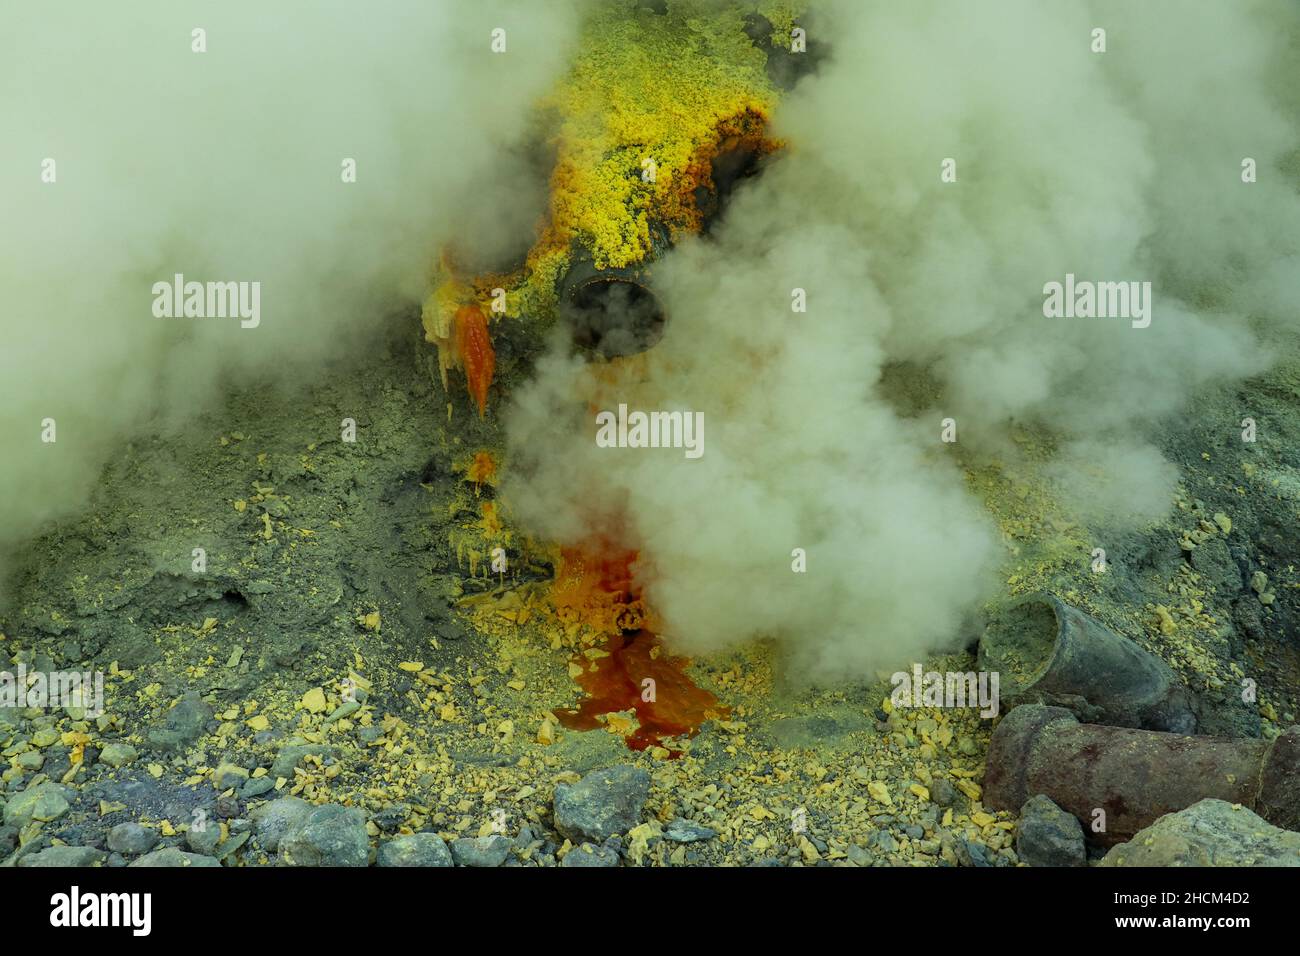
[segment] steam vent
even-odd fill
[[[0,30],[5,146],[0,161],[0,884],[16,926],[115,926],[167,937],[179,913],[197,913],[253,942],[294,913],[298,932],[330,940],[359,912],[383,920],[440,906],[457,885],[398,880],[206,886],[136,874],[149,867],[864,868],[851,887],[913,927],[932,914],[1063,912],[1066,927],[1264,925],[1282,883],[1241,883],[1258,867],[1300,866],[1300,7],[1283,0],[1037,3],[1026,0],[596,0],[272,4],[137,2],[13,7]],[[971,884],[896,883],[895,867],[950,867]],[[1124,869],[1222,867],[1194,884]],[[977,870],[1052,869],[994,887]],[[559,882],[509,888],[520,900],[567,893]],[[17,880],[18,867],[82,872]]]

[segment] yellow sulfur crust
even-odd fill
[[[618,268],[641,262],[652,249],[651,223],[657,224],[673,238],[699,230],[700,214],[695,201],[696,187],[711,185],[711,159],[724,146],[742,139],[763,153],[778,145],[764,137],[764,127],[778,96],[765,71],[766,52],[755,47],[745,33],[740,9],[670,9],[666,16],[619,5],[595,13],[587,23],[571,70],[538,106],[554,122],[552,140],[557,159],[551,175],[549,213],[522,267],[508,275],[460,275],[450,255],[442,255],[434,270],[434,288],[423,309],[426,339],[438,347],[444,388],[448,370],[462,367],[454,346],[454,315],[460,307],[477,302],[490,317],[546,319],[554,313],[557,283],[580,247],[598,268]],[[779,35],[793,16],[784,3],[763,4]],[[491,309],[494,289],[504,290],[504,308]],[[653,178],[643,175],[653,163]]]

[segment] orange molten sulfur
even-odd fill
[[[718,703],[713,694],[697,686],[685,672],[690,659],[670,656],[663,651],[661,639],[649,631],[641,630],[627,634],[610,636],[603,648],[608,654],[587,665],[575,679],[588,695],[574,708],[556,710],[555,714],[563,725],[572,729],[587,730],[602,726],[599,716],[630,710],[635,711],[639,727],[624,739],[631,749],[642,750],[650,746],[662,746],[665,739],[683,735],[694,736],[704,721],[726,716],[730,709]],[[680,752],[667,747],[670,757],[680,756]]]
[[[488,331],[486,318],[482,310],[476,305],[462,306],[456,313],[455,320],[456,345],[466,376],[469,394],[477,403],[481,416],[485,413],[488,390],[493,378],[495,363],[495,356]]]
[[[564,564],[555,586],[556,606],[607,633],[599,649],[604,653],[589,661],[583,654],[574,659],[581,669],[574,679],[587,694],[576,707],[554,710],[561,724],[574,730],[590,730],[603,726],[601,716],[633,710],[640,726],[624,739],[631,749],[642,750],[676,736],[695,736],[703,722],[730,714],[712,693],[697,686],[686,673],[690,659],[668,655],[660,638],[645,626],[645,613],[633,581],[631,566],[638,552],[609,548],[608,542],[589,542],[585,549],[564,549]],[[667,747],[670,757],[678,757],[680,752]]]

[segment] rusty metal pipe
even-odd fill
[[[1086,721],[1188,734],[1197,728],[1190,694],[1167,664],[1132,641],[1112,631],[1093,618],[1052,595],[1040,594],[1026,599],[1006,610],[985,632],[980,645],[980,670],[999,671],[1003,696],[1013,709],[1018,703],[1042,703],[1064,706]]]
[[[1086,833],[1105,846],[1125,841],[1164,814],[1181,810],[1209,796],[1248,807],[1273,824],[1286,829],[1300,830],[1300,727],[1293,727],[1274,740],[1188,736],[1136,729],[1079,723],[1067,709],[1041,705],[1023,705],[1012,710],[995,729],[987,758],[983,797],[995,809],[1017,811],[1033,795],[1044,794],[1080,820]],[[1092,828],[1097,808],[1105,812],[1105,830],[1097,833]]]

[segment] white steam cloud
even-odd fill
[[[807,22],[812,41],[830,44],[830,58],[787,97],[773,123],[791,147],[737,195],[711,238],[681,243],[655,270],[670,321],[663,341],[645,356],[593,374],[558,341],[510,409],[507,502],[533,532],[572,542],[617,520],[643,557],[638,572],[675,648],[699,652],[772,636],[806,677],[867,676],[947,645],[990,585],[1000,552],[995,533],[939,434],[940,418],[957,419],[961,448],[1007,453],[1009,424],[1042,423],[1063,437],[1052,474],[1079,513],[1105,521],[1141,521],[1163,511],[1176,471],[1143,436],[1199,386],[1256,373],[1293,333],[1300,292],[1300,64],[1300,11],[1274,0],[1210,3],[871,2],[819,2]],[[81,3],[14,8],[0,30],[0,215],[0,548],[80,506],[107,455],[133,429],[175,427],[230,385],[268,376],[300,380],[374,330],[387,305],[421,299],[435,249],[452,242],[489,260],[528,235],[546,187],[533,173],[534,103],[569,63],[584,5],[387,0],[371,9],[338,0],[290,5],[142,0],[128,6]],[[705,455],[596,448],[592,409],[703,411]],[[233,319],[155,319],[150,288],[178,273],[189,279],[261,282],[262,323],[250,331]],[[1152,325],[1134,330],[1126,319],[1045,319],[1041,288],[1065,277],[1153,283]],[[915,381],[916,414],[900,414],[897,391]],[[505,25],[509,53],[490,53],[490,32]],[[956,159],[957,182],[940,183],[940,162]],[[806,289],[808,312],[790,311],[793,288]],[[57,421],[58,442],[40,442],[43,419]],[[1258,183],[1240,181],[1244,158],[1257,162]],[[1090,50],[1095,27],[1107,30],[1107,53]],[[807,573],[792,573],[793,549],[806,550]],[[357,183],[341,182],[344,160],[356,159]],[[194,29],[204,29],[207,53],[192,52]],[[55,161],[56,183],[42,182],[45,159]]]
[[[1281,4],[954,2],[818,4],[809,35],[830,39],[830,59],[782,102],[774,128],[791,146],[755,183],[742,187],[713,237],[679,244],[656,268],[655,281],[670,318],[665,339],[646,356],[594,374],[557,342],[507,419],[514,479],[504,494],[526,526],[569,542],[612,520],[641,552],[640,577],[675,649],[704,652],[758,637],[775,637],[801,674],[821,681],[872,675],[953,643],[963,619],[988,589],[1000,552],[993,529],[940,436],[941,418],[956,418],[962,448],[1007,454],[1009,425],[1043,424],[1063,437],[1053,472],[1067,503],[1088,519],[1128,523],[1164,513],[1177,474],[1142,431],[1180,408],[1192,389],[1264,370],[1272,342],[1293,334],[1300,283],[1300,208],[1295,171],[1300,13]],[[706,415],[706,454],[692,462],[679,451],[596,448],[592,411],[622,404],[644,411],[690,409]],[[1126,318],[1045,318],[1042,287],[1071,273],[1088,280],[1152,282],[1154,302],[1151,327],[1135,330]],[[880,376],[899,366],[934,386],[919,415],[901,415]],[[940,182],[941,160],[956,159],[957,182]],[[790,310],[795,287],[807,290],[807,314]],[[1257,161],[1258,183],[1241,182],[1245,157]],[[1090,49],[1095,27],[1107,30],[1107,53]],[[807,573],[792,573],[794,548],[807,551]]]
[[[337,0],[286,5],[245,0],[187,3],[146,0],[125,5],[93,3],[11,5],[0,29],[0,112],[4,117],[0,186],[0,547],[81,506],[112,448],[134,429],[176,426],[228,387],[261,375],[297,382],[374,330],[389,306],[423,298],[434,252],[449,240],[489,256],[498,242],[523,240],[545,198],[545,180],[528,173],[532,106],[569,61],[579,18],[579,5],[459,4],[393,0],[370,6]],[[243,330],[238,319],[154,318],[151,287],[180,273],[188,280],[261,282],[261,323]],[[505,54],[491,52],[491,32],[507,26]],[[41,443],[42,420],[55,419],[57,442]],[[342,181],[347,159],[356,160],[356,182]],[[50,159],[56,180],[42,181]]]

